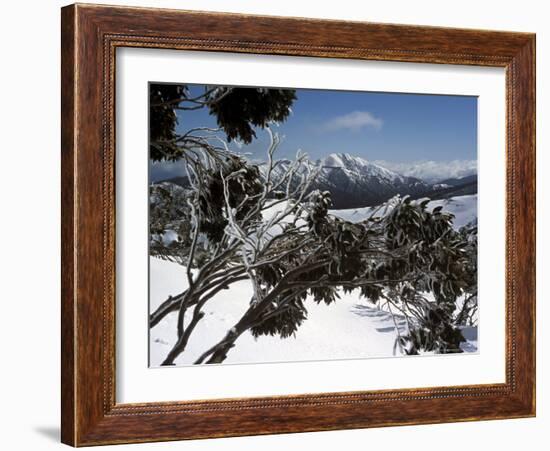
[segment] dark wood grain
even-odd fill
[[[75,370],[75,335],[74,320],[76,313],[74,306],[75,299],[74,288],[75,284],[74,277],[75,268],[74,249],[75,243],[74,200],[75,196],[74,181],[75,173],[74,169],[75,147],[74,143],[75,133],[75,109],[74,105],[75,95],[75,75],[76,71],[74,53],[75,47],[74,8],[66,8],[61,11],[63,24],[61,38],[62,45],[61,58],[62,88],[61,106],[62,114],[61,147],[61,172],[62,176],[61,185],[61,255],[62,259],[61,276],[61,300],[62,304],[61,313],[61,354],[62,358],[61,375],[62,397],[61,401],[62,423],[61,438],[64,443],[76,443],[75,436],[75,392],[76,386],[74,378]]]
[[[62,441],[73,446],[322,430],[534,416],[535,410],[535,36],[531,34],[288,18],[237,15],[73,4],[62,11]],[[506,345],[507,378],[505,384],[378,391],[204,401],[117,405],[115,397],[115,210],[114,73],[116,48],[124,46],[379,60],[506,67],[507,122]]]

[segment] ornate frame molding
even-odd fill
[[[73,446],[367,427],[534,416],[535,412],[535,36],[530,34],[256,16],[86,5],[77,4],[62,8],[62,437],[62,441]],[[115,398],[115,136],[115,68],[117,47],[140,47],[229,52],[271,54],[506,67],[507,141],[506,240],[506,384],[339,393],[325,393],[308,395],[139,404],[117,404]]]

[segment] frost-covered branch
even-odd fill
[[[478,296],[469,295],[475,287],[475,247],[477,242],[472,230],[458,232],[452,228],[452,216],[437,208],[429,212],[426,202],[397,197],[378,207],[362,223],[352,223],[331,215],[331,193],[313,190],[320,168],[313,166],[304,154],[298,153],[294,161],[285,163],[284,168],[274,157],[280,138],[267,127],[270,139],[265,165],[256,165],[230,151],[226,142],[218,136],[196,136],[196,130],[184,139],[189,182],[184,197],[187,206],[183,210],[184,219],[178,223],[179,241],[175,248],[186,267],[189,289],[167,300],[151,316],[151,328],[172,311],[178,311],[178,339],[163,363],[169,365],[183,352],[194,330],[203,318],[203,308],[208,301],[237,281],[249,280],[253,290],[249,308],[220,341],[202,354],[196,363],[221,363],[241,334],[291,336],[307,317],[306,298],[329,304],[337,300],[341,291],[358,290],[361,296],[375,303],[381,302],[394,318],[395,312],[406,317],[408,332],[398,335],[398,345],[407,353],[436,349],[440,352],[458,352],[462,337],[458,326],[472,320]],[[159,221],[159,231],[164,223],[172,226],[175,221]],[[215,131],[201,130],[207,134]]]

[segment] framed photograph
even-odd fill
[[[62,442],[76,446],[524,417],[535,416],[535,38],[534,34],[76,4],[62,8]]]

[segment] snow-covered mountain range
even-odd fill
[[[318,163],[322,165],[321,173],[316,181],[316,188],[331,192],[333,204],[336,208],[350,208],[378,204],[390,198],[396,194],[421,195],[431,188],[428,184],[417,178],[404,176],[361,158],[345,153],[331,154]]]
[[[330,192],[334,208],[339,209],[363,207],[377,205],[384,202],[397,194],[411,196],[412,198],[427,197],[434,199],[446,198],[458,195],[477,194],[477,176],[471,176],[460,179],[443,180],[437,183],[429,183],[417,178],[403,175],[360,157],[354,156],[348,153],[333,153],[320,160],[311,162],[312,166],[321,166],[321,171],[311,189],[317,189]],[[283,175],[291,164],[290,160],[281,160],[276,167],[273,175],[275,179]]]
[[[310,162],[312,167],[321,167],[320,173],[311,188],[330,192],[334,209],[341,209],[367,207],[381,204],[397,194],[408,195],[413,198],[428,197],[432,199],[443,199],[460,195],[477,194],[477,175],[454,179],[442,180],[435,183],[429,183],[418,178],[403,175],[360,157],[354,156],[348,153],[333,153],[320,160]],[[292,161],[283,159],[278,161],[272,173],[273,180],[283,176],[287,171]],[[187,183],[186,178],[179,177],[167,180],[185,187]]]

